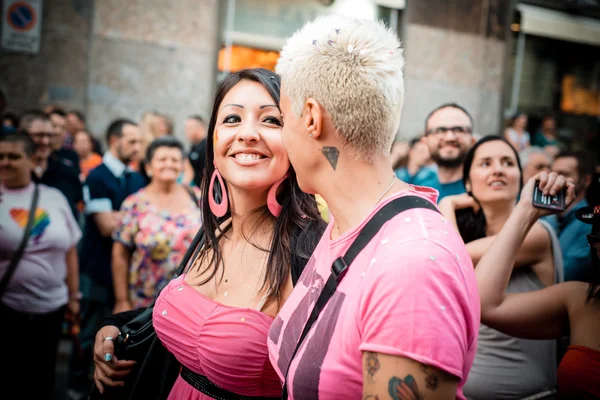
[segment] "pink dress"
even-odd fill
[[[281,397],[281,383],[269,360],[267,344],[267,337],[273,318],[255,309],[230,307],[209,299],[185,282],[185,274],[168,284],[157,299],[154,309],[153,320],[157,335],[168,350],[176,357],[179,362],[191,370],[206,377],[215,384],[234,393],[246,396]],[[169,400],[189,399],[193,400],[212,399],[191,386],[179,376],[169,396]]]

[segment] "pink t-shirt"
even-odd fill
[[[293,360],[288,378],[289,399],[362,399],[362,351],[368,351],[405,357],[439,368],[459,378],[456,398],[464,399],[462,391],[475,355],[480,317],[479,295],[471,259],[458,233],[438,212],[426,209],[412,209],[398,215],[386,223],[354,261],[332,297],[311,329]],[[330,273],[332,262],[345,253],[367,221],[335,240],[330,239],[333,222],[329,225],[294,290],[271,327],[269,335],[269,353],[272,364],[282,381],[290,363],[290,358],[312,309]],[[415,194],[436,203],[437,191],[427,188],[413,187],[381,203],[368,218],[394,198]]]

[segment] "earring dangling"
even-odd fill
[[[267,200],[267,205],[269,210],[276,218],[280,215],[282,210],[282,206],[278,202],[276,197],[278,188],[283,182],[283,181],[289,177],[289,171],[284,177],[273,185],[270,189],[268,193]]]
[[[225,185],[221,175],[215,167],[209,186],[209,192],[208,196],[209,206],[213,214],[217,217],[223,217],[227,213],[228,207],[228,198]],[[222,197],[221,202],[217,203],[214,197],[214,185],[217,178],[221,187]]]

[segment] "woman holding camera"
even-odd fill
[[[583,209],[577,216],[581,221],[592,224],[592,231],[588,238],[592,253],[593,277],[591,283],[572,281],[525,293],[505,293],[516,255],[539,218],[552,212],[532,206],[532,194],[537,180],[539,187],[546,194],[552,195],[566,188],[566,205],[575,198],[573,183],[554,173],[549,174],[542,172],[528,182],[522,192],[520,200],[494,242],[477,266],[476,272],[480,290],[482,322],[507,334],[528,339],[557,339],[570,334],[570,344],[558,367],[557,398],[580,399],[600,399],[600,293],[600,207]]]
[[[489,248],[515,208],[522,185],[522,172],[516,151],[503,137],[489,136],[478,141],[465,157],[463,180],[468,194],[447,197],[441,200],[439,207],[448,220],[454,222],[459,230],[475,266]],[[552,393],[556,385],[557,343],[553,341],[529,341],[509,336],[481,323],[479,334],[477,354],[464,389],[465,397],[472,399],[515,399],[543,393]],[[538,221],[531,229],[523,244],[517,251],[507,290],[512,293],[521,293],[539,290],[562,281],[562,260],[558,241],[550,226]]]

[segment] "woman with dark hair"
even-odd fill
[[[81,173],[80,178],[83,183],[91,171],[100,165],[103,161],[102,156],[98,153],[94,152],[94,138],[87,130],[80,130],[73,135],[73,149],[79,157],[79,165]]]
[[[453,222],[460,232],[475,267],[489,248],[515,208],[522,185],[522,170],[516,150],[503,137],[489,136],[478,141],[467,154],[464,161],[463,181],[468,193],[442,199],[438,207],[449,221]],[[464,389],[465,396],[470,399],[515,399],[552,391],[556,386],[557,341],[528,341],[509,336],[483,324],[480,327],[477,354]],[[559,242],[551,227],[543,221],[538,221],[532,228],[517,253],[507,290],[512,293],[520,293],[538,290],[563,281],[563,268]]]
[[[553,195],[566,188],[566,205],[571,204],[575,196],[573,182],[555,174],[542,172],[530,180],[521,193],[521,199],[498,234],[495,241],[478,264],[476,272],[480,291],[482,322],[509,335],[535,340],[556,339],[570,335],[570,344],[561,360],[557,373],[557,397],[563,399],[600,399],[600,338],[598,334],[600,327],[600,207],[581,209],[577,216],[581,221],[592,224],[592,232],[588,237],[593,263],[593,277],[591,283],[575,281],[565,282],[539,290],[523,293],[506,293],[515,260],[532,227],[540,217],[550,214],[548,210],[532,207],[532,194],[537,180],[539,187],[546,195]]]
[[[149,306],[159,292],[171,279],[201,225],[201,214],[198,202],[200,191],[177,183],[177,179],[183,169],[183,144],[177,139],[171,136],[163,136],[153,141],[147,149],[144,165],[146,174],[150,179],[149,185],[126,198],[120,209],[121,217],[119,225],[113,233],[112,265],[115,300],[114,313]]]
[[[207,158],[202,195],[203,227],[206,239],[205,246],[186,272],[168,284],[158,298],[154,308],[153,322],[158,336],[164,345],[182,364],[185,377],[179,376],[168,398],[174,399],[243,398],[281,398],[281,384],[270,363],[267,348],[267,334],[274,318],[291,292],[298,273],[291,272],[303,268],[325,229],[314,197],[301,191],[283,145],[281,131],[283,123],[279,106],[280,81],[278,76],[264,69],[249,69],[231,74],[221,82],[217,91],[207,135]],[[119,314],[97,333],[95,350],[95,381],[98,388],[118,386],[132,365],[130,361],[117,360],[113,355],[112,339],[117,335],[124,316]],[[203,385],[194,385],[187,377],[192,376]]]
[[[526,131],[527,127],[528,119],[527,115],[523,113],[516,113],[510,120],[509,125],[505,131],[504,135],[506,140],[519,152],[520,152],[531,146],[530,145],[530,134]]]

